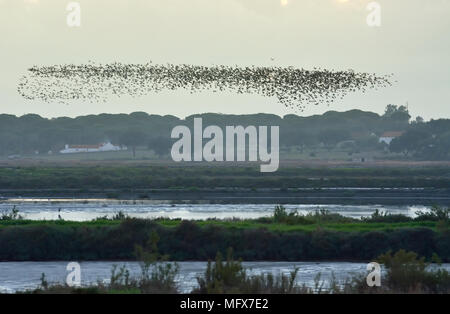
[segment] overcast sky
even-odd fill
[[[450,0],[378,0],[381,7],[381,27],[369,27],[366,22],[368,0],[79,0],[81,7],[81,27],[68,28],[66,5],[71,1],[61,0],[0,0],[0,113],[17,114],[36,113],[46,117],[73,116],[102,113],[126,113],[141,111],[156,114],[171,114],[183,117],[190,114],[203,112],[240,113],[274,113],[280,115],[292,113],[307,115],[333,110],[342,111],[356,108],[382,113],[388,103],[403,105],[407,103],[413,116],[421,115],[425,118],[450,118]],[[393,87],[363,94],[354,94],[329,106],[323,105],[307,107],[302,113],[286,109],[274,98],[266,98],[256,95],[237,95],[230,93],[207,93],[167,92],[134,99],[114,99],[104,104],[73,103],[65,105],[24,100],[17,92],[17,82],[30,66],[69,63],[85,63],[90,60],[103,63],[117,61],[128,63],[187,63],[201,65],[223,65],[292,66],[302,68],[353,69],[357,71],[384,74],[394,73],[397,82]]]

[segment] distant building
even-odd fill
[[[105,142],[107,143],[103,143],[95,145],[70,145],[66,144],[64,149],[59,152],[62,154],[78,153],[95,152],[118,151],[119,151],[128,149],[125,147],[117,146],[110,143],[111,142]]]
[[[379,143],[385,143],[389,146],[392,141],[392,140],[403,135],[405,133],[402,131],[390,131],[382,134],[379,139]]]

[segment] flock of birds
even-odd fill
[[[345,97],[349,92],[359,91],[364,92],[369,89],[391,86],[391,75],[379,76],[368,73],[359,73],[352,70],[342,71],[337,71],[318,69],[308,70],[289,67],[262,67],[203,66],[183,64],[179,65],[168,64],[164,65],[144,64],[125,64],[121,63],[99,64],[91,62],[83,65],[73,65],[35,66],[29,69],[26,75],[21,78],[18,87],[18,92],[26,99],[67,104],[72,101],[105,102],[112,96],[119,97],[126,95],[138,97],[154,92],[169,90],[187,89],[192,93],[204,90],[215,92],[222,91],[230,91],[238,93],[256,94],[266,97],[276,97],[282,105],[301,111],[306,105],[329,104],[337,99]]]

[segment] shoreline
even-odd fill
[[[23,199],[31,199],[37,202],[41,200],[50,199],[56,202],[66,202],[72,200],[78,200],[82,202],[99,201],[121,201],[178,204],[308,204],[329,205],[333,204],[350,205],[418,205],[430,206],[435,205],[450,206],[450,189],[414,188],[394,188],[384,189],[362,188],[323,188],[321,189],[262,189],[258,190],[242,189],[197,189],[193,191],[184,189],[136,189],[132,190],[110,189],[90,189],[82,191],[78,189],[0,189],[0,202],[7,202],[11,200],[19,202]]]

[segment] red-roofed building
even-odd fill
[[[389,146],[392,141],[392,140],[403,135],[406,132],[402,131],[387,131],[389,132],[385,132],[380,136],[379,141],[381,143],[383,142],[387,144]]]
[[[116,151],[125,150],[128,148],[114,145],[109,142],[106,143],[105,143],[94,145],[70,145],[66,144],[64,149],[60,151],[60,153],[65,154],[75,153],[90,152],[97,152],[112,151]]]

